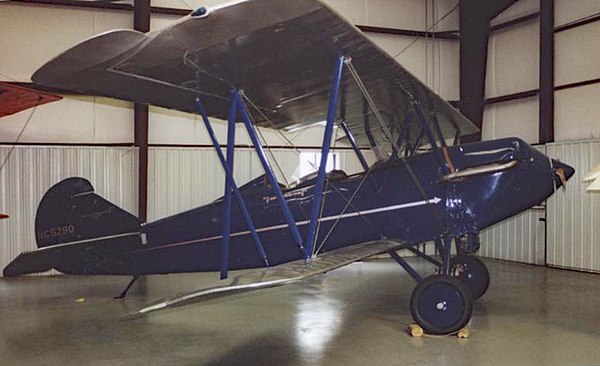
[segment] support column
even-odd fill
[[[554,16],[554,0],[540,0],[540,69],[539,118],[539,143],[548,143],[554,141],[554,38],[554,27],[555,23]]]
[[[481,129],[485,104],[485,84],[488,50],[488,44],[490,32],[490,21],[507,8],[514,4],[517,0],[496,0],[492,1],[472,0],[460,0],[460,90],[460,111],[476,125]],[[481,140],[481,133],[463,137],[462,142],[472,142]]]
[[[485,15],[479,0],[460,0],[460,15],[460,111],[478,127],[482,128],[483,116],[485,104],[485,84],[488,50],[488,43],[490,31],[489,18]],[[481,140],[481,133],[464,136],[461,142],[473,142]]]
[[[134,106],[134,122],[135,146],[138,147],[138,217],[143,222],[147,222],[147,203],[148,181],[148,106],[146,105],[136,103]]]
[[[147,203],[148,181],[148,131],[149,109],[147,105],[134,103],[134,143],[138,150],[138,217],[143,222],[147,222]],[[141,32],[148,32],[150,29],[150,0],[135,0],[134,5],[134,29]]]

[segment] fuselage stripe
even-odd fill
[[[431,204],[438,204],[442,199],[435,197],[432,199],[407,203],[355,212],[325,217],[319,219],[318,222],[325,222],[360,216],[364,216],[384,212],[392,211]],[[137,252],[153,251],[175,247],[201,243],[216,240],[222,239],[224,235],[215,236],[176,243],[162,245],[141,250]],[[288,227],[286,223],[273,226],[255,229],[257,233],[279,230]],[[252,232],[248,230],[240,232],[233,233],[229,236],[234,237],[248,235]],[[297,226],[307,225],[311,221],[307,220],[296,222]]]

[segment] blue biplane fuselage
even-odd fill
[[[434,151],[413,156],[404,161],[399,159],[376,165],[368,172],[347,176],[340,172],[331,172],[326,191],[315,249],[324,252],[358,243],[384,238],[401,240],[413,245],[444,237],[456,237],[477,232],[545,200],[561,183],[554,171],[559,167],[565,169],[569,178],[573,173],[572,168],[550,159],[521,140],[513,138],[449,147],[449,155],[458,172],[465,172],[464,176],[453,177],[444,172]],[[62,261],[58,269],[66,273],[81,274],[154,274],[219,270],[222,234],[223,198],[205,206],[141,226],[142,236],[124,237],[121,244],[107,246],[95,245],[87,250],[85,256]],[[303,252],[295,243],[271,188],[266,185],[264,177],[259,177],[241,188],[270,264],[275,265],[303,258]],[[265,266],[264,262],[256,248],[239,210],[233,205],[229,269],[240,269]],[[314,186],[311,180],[284,192],[302,236],[306,237]],[[489,167],[491,171],[468,173],[470,168]],[[412,180],[417,178],[423,191]]]

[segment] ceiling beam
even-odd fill
[[[45,5],[74,7],[125,11],[134,11],[134,6],[130,4],[117,3],[111,2],[96,2],[72,0],[10,0],[2,3],[8,4],[15,3]],[[151,7],[150,10],[152,14],[158,14],[180,16],[184,16],[190,14],[191,10],[183,9],[160,7]]]

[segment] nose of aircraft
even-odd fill
[[[564,186],[566,184],[567,180],[571,178],[575,173],[575,169],[570,166],[559,161],[552,158],[553,170],[556,176],[554,177],[556,188]]]

